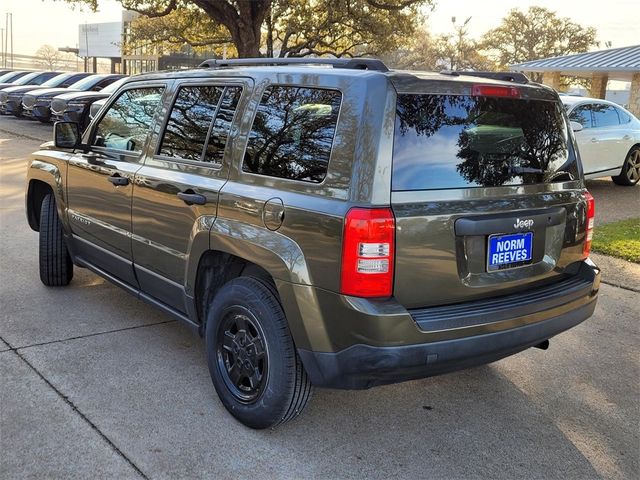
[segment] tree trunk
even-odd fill
[[[226,0],[193,0],[195,4],[201,8],[215,21],[227,27],[240,58],[255,57],[260,57],[261,27],[272,2],[271,0],[237,0],[233,2]]]
[[[273,35],[274,31],[273,26],[273,21],[271,7],[266,15],[267,31],[266,45],[267,49],[266,56],[270,58],[274,57],[273,46]]]
[[[261,56],[260,51],[260,42],[254,39],[241,36],[237,37],[232,35],[233,42],[237,49],[239,58],[256,58]]]

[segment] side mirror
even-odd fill
[[[71,149],[79,147],[81,142],[81,135],[78,123],[74,122],[59,121],[55,123],[53,128],[54,144],[57,148]]]
[[[579,123],[574,121],[570,121],[570,126],[573,132],[579,132],[583,130],[583,125]]]

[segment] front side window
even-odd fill
[[[124,91],[110,107],[100,120],[96,127],[95,139],[93,143],[96,146],[133,152],[140,153],[152,124],[152,121],[159,106],[164,88],[160,87],[148,87],[144,88],[136,88]]]
[[[620,120],[618,114],[616,110],[613,106],[604,104],[594,104],[592,106],[594,126],[597,128],[602,127],[616,126],[620,124]]]
[[[257,174],[318,183],[326,177],[341,100],[341,93],[334,90],[285,86],[270,86],[265,91],[259,106],[250,135],[243,164],[243,171]]]
[[[591,109],[590,105],[582,105],[575,108],[570,114],[569,119],[580,124],[585,128],[592,128],[592,124]]]
[[[573,151],[570,146],[567,127],[561,106],[556,102],[483,96],[452,95],[400,94],[398,98],[394,139],[392,179],[393,190],[397,191],[517,185],[574,180],[579,176]]]

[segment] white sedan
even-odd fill
[[[636,185],[640,179],[640,121],[632,114],[617,104],[603,100],[581,97],[561,96],[574,131],[583,165],[584,173],[586,178],[596,178],[610,176],[617,185],[631,186]]]

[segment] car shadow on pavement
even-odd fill
[[[360,391],[317,390],[309,409],[295,421],[271,431],[253,431],[236,422],[221,405],[209,380],[203,343],[176,323],[117,332],[25,349],[22,354],[138,466],[151,478],[189,477],[280,478],[304,477],[345,478],[427,477],[432,478],[551,478],[594,478],[598,475],[589,462],[548,416],[544,415],[510,380],[490,365],[444,376]]]

